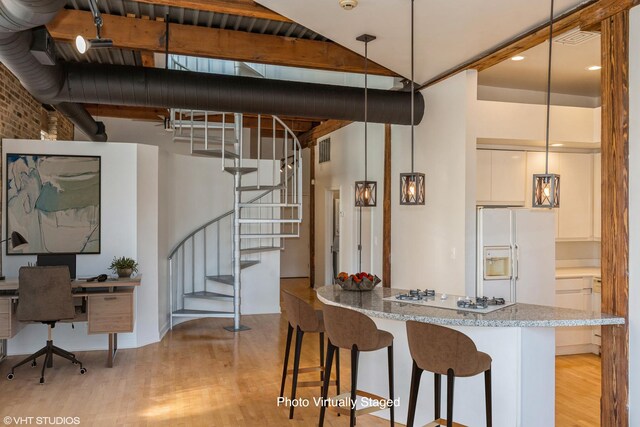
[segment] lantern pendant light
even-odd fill
[[[532,207],[549,208],[555,208],[559,207],[560,201],[560,175],[556,174],[550,174],[548,166],[549,160],[549,151],[550,109],[551,85],[552,44],[553,42],[553,22],[554,0],[551,0],[551,8],[549,24],[549,48],[547,90],[546,132],[545,167],[545,174],[533,174],[533,186]]]
[[[365,103],[364,108],[364,170],[364,181],[355,181],[355,207],[375,207],[377,198],[377,181],[369,181],[367,175],[367,142],[368,136],[367,132],[368,122],[368,76],[367,72],[368,62],[368,43],[376,39],[376,37],[368,34],[363,34],[355,39],[365,43],[365,70],[364,77],[365,81],[364,94]]]
[[[414,172],[414,139],[415,135],[414,116],[414,97],[415,93],[414,84],[414,0],[411,0],[411,173],[400,173],[400,205],[425,205],[425,174]]]

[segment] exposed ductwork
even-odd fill
[[[325,118],[354,121],[364,121],[364,90],[360,88],[234,76],[218,75],[183,71],[113,65],[77,63],[67,63],[64,83],[56,100],[70,102],[190,109],[251,113],[316,118]],[[411,121],[410,93],[384,90],[368,90],[368,120],[372,122],[409,125]],[[420,123],[424,112],[424,98],[418,93],[415,97],[415,124]]]
[[[236,112],[358,121],[364,121],[363,89],[349,87],[209,74],[174,70],[98,64],[73,63],[42,65],[30,52],[33,37],[31,29],[49,22],[64,5],[65,0],[0,0],[0,61],[16,75],[26,89],[41,102],[50,104],[69,117],[76,126],[93,140],[105,141],[107,137],[102,122],[96,122],[80,103],[89,103]],[[410,93],[406,92],[368,90],[368,120],[372,122],[408,125],[411,121]],[[424,114],[424,100],[419,92],[415,98],[414,123],[419,124]]]
[[[104,125],[94,120],[84,107],[78,104],[71,104],[55,100],[64,81],[64,68],[60,65],[42,65],[30,52],[32,37],[31,29],[49,22],[60,10],[65,5],[65,0],[0,0],[0,60],[20,81],[23,86],[40,102],[53,105],[56,109],[67,116],[74,124],[80,130],[95,141],[106,141],[107,137],[104,131]]]

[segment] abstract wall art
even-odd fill
[[[15,231],[23,235],[29,244],[15,251],[10,244],[6,245],[6,254],[13,255],[60,253],[91,254],[100,254],[100,183],[101,161],[99,156],[38,155],[29,154],[7,154],[6,165],[6,224],[5,237]]]

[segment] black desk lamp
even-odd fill
[[[4,242],[11,241],[11,247],[14,249],[18,249],[28,244],[28,241],[19,233],[14,231],[9,238],[0,241],[0,244]],[[0,281],[5,280],[5,276],[4,275],[0,275]]]

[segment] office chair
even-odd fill
[[[45,347],[13,366],[7,377],[10,380],[14,378],[14,369],[30,361],[33,368],[37,365],[36,360],[40,355],[45,355],[41,373],[40,384],[45,384],[44,373],[46,367],[53,367],[53,354],[64,358],[80,366],[80,373],[84,374],[86,370],[76,358],[74,354],[53,345],[52,334],[52,329],[58,321],[74,319],[75,310],[71,291],[69,270],[67,266],[42,266],[38,267],[22,267],[19,271],[19,300],[16,313],[18,321],[27,322],[39,322],[48,325],[48,339]]]

